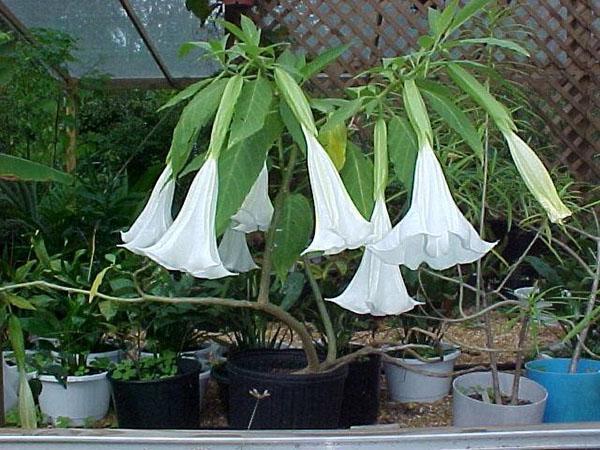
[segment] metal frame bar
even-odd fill
[[[157,48],[155,46],[142,23],[129,2],[129,0],[119,0],[120,4],[127,14],[127,15],[146,46],[151,55],[172,88],[177,88],[174,78],[171,75]]]
[[[13,13],[9,7],[1,0],[0,1],[0,16],[8,25],[11,28],[24,38],[28,43],[37,48],[39,48],[39,44],[26,25],[21,22]],[[61,78],[68,85],[73,79],[68,72],[68,71],[61,67],[47,64],[46,62],[40,60],[40,63],[51,73],[57,78]]]
[[[258,450],[273,449],[282,450],[301,449],[312,450],[324,448],[344,450],[367,449],[397,450],[404,449],[416,450],[480,448],[493,449],[573,449],[600,448],[600,423],[575,423],[571,424],[548,424],[526,427],[484,427],[476,429],[442,428],[418,429],[403,429],[396,425],[361,427],[349,430],[299,431],[288,430],[274,431],[200,430],[130,430],[108,429],[43,429],[31,431],[19,429],[0,429],[0,447],[4,450],[105,450],[117,448],[124,450],[196,450],[201,448]]]

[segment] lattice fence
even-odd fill
[[[536,96],[540,114],[545,120],[561,151],[559,159],[581,178],[597,182],[600,177],[599,141],[600,133],[600,73],[598,32],[600,28],[600,0],[506,0],[514,9],[513,21],[524,26],[532,33],[525,43],[531,51],[533,68],[526,79]],[[326,75],[317,81],[320,89],[327,90],[348,86],[354,75],[378,62],[381,58],[405,53],[416,48],[417,38],[427,30],[427,7],[442,7],[446,0],[259,0],[255,13],[264,29],[282,25],[287,29],[292,40],[309,54],[316,55],[330,47],[351,42],[352,47],[337,63],[327,68]]]

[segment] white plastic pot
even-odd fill
[[[525,377],[521,377],[520,381],[518,398],[532,403],[524,405],[499,405],[485,402],[469,397],[468,392],[474,387],[489,389],[492,385],[492,377],[490,372],[474,372],[457,377],[453,383],[453,425],[460,427],[483,426],[509,426],[534,425],[542,423],[548,394],[546,390],[539,384]],[[504,395],[511,395],[514,374],[499,373],[500,389]]]
[[[17,406],[18,400],[19,378],[18,366],[6,363],[5,356],[12,355],[13,352],[2,352],[3,376],[4,411],[7,412]],[[33,371],[26,374],[27,379],[30,380],[36,376],[37,372]],[[33,353],[33,351],[26,350],[26,353]]]
[[[449,394],[452,380],[452,376],[442,377],[429,376],[421,373],[403,368],[403,367],[386,362],[384,368],[387,380],[388,393],[390,401],[397,401],[403,403],[417,402],[426,403],[432,403],[443,398]],[[447,354],[431,362],[426,362],[415,359],[396,358],[404,364],[413,366],[418,370],[437,373],[452,373],[456,359],[460,356],[460,349],[456,349],[451,353]]]
[[[65,417],[70,419],[70,424],[74,426],[83,426],[88,419],[99,420],[106,416],[109,407],[110,397],[110,388],[106,371],[99,374],[80,376],[71,376],[67,377],[66,390],[52,375],[39,375],[42,386],[42,390],[39,399],[40,408],[43,414],[47,416],[50,422],[54,425],[59,417]]]

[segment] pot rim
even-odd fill
[[[549,370],[541,370],[535,367],[531,367],[531,365],[537,363],[542,364],[546,361],[570,361],[572,358],[550,358],[546,359],[538,359],[529,361],[525,363],[526,370],[538,373],[551,375],[552,376],[571,376],[573,377],[600,376],[600,367],[597,371],[587,372],[578,372],[574,373],[564,372],[560,372]],[[587,361],[596,362],[596,360],[583,358],[578,361]]]
[[[480,371],[478,372],[473,372],[461,375],[455,378],[452,383],[452,396],[457,395],[467,400],[471,403],[475,403],[478,405],[484,404],[498,408],[524,408],[528,407],[533,408],[547,402],[548,396],[548,392],[546,388],[539,383],[522,375],[521,377],[521,381],[525,380],[542,390],[544,395],[542,399],[530,403],[525,405],[498,405],[494,403],[490,403],[488,404],[482,401],[474,399],[466,395],[457,388],[457,381],[464,377],[467,377],[472,374],[489,374],[492,372],[486,371]],[[514,375],[506,372],[499,372],[499,373],[512,378],[514,377]]]
[[[111,383],[130,384],[156,384],[158,383],[175,381],[180,379],[194,374],[195,373],[199,375],[203,373],[204,366],[197,360],[193,358],[182,358],[187,361],[192,361],[198,365],[193,369],[180,374],[165,378],[154,380],[117,380],[113,378],[109,372],[107,378]],[[210,368],[205,371],[210,372]]]
[[[401,361],[405,364],[414,365],[420,365],[429,364],[442,363],[455,360],[459,357],[461,353],[461,349],[458,347],[450,346],[455,349],[450,353],[443,355],[441,359],[437,358],[431,358],[427,361],[422,361],[418,359],[414,358],[402,358],[394,357],[392,358]],[[386,364],[390,365],[394,365],[392,363],[386,362]]]
[[[107,377],[108,372],[104,371],[96,374],[85,375],[81,376],[67,376],[67,383],[78,383],[92,381],[96,381]],[[38,377],[41,382],[46,382],[59,384],[59,382],[54,375],[43,374]]]

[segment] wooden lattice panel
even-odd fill
[[[598,91],[600,76],[600,42],[597,37],[600,26],[600,0],[504,0],[514,7],[513,21],[526,26],[532,35],[525,43],[531,52],[533,68],[525,79],[536,93],[538,110],[548,125],[548,130],[556,139],[561,152],[557,157],[581,178],[596,181],[600,178],[599,144],[600,128],[600,95]],[[378,62],[381,58],[403,54],[415,49],[417,38],[427,30],[427,8],[444,6],[445,0],[259,0],[255,14],[264,28],[284,27],[297,46],[314,56],[331,47],[350,42],[352,46],[337,62],[326,69],[325,75],[317,80],[317,87],[326,92],[353,84],[355,75]],[[499,53],[499,58],[504,58],[506,54]]]

